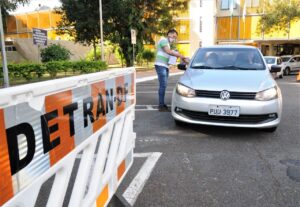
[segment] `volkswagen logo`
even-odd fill
[[[225,101],[226,99],[227,101],[230,97],[230,95],[229,91],[224,90],[224,92],[223,90],[220,94],[220,98]]]

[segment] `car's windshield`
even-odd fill
[[[276,58],[265,57],[265,60],[267,64],[275,64],[276,60]]]
[[[288,62],[289,61],[291,57],[282,57],[282,61],[284,62]]]
[[[199,49],[193,60],[191,64],[191,68],[196,69],[216,69],[237,70],[265,70],[266,68],[262,57],[257,49],[253,48],[228,48],[205,48]]]

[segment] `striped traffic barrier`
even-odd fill
[[[0,90],[0,206],[67,206],[106,206],[116,191],[133,162],[133,151],[135,144],[135,134],[133,130],[133,125],[135,105],[135,68],[128,68],[92,74],[14,87]]]

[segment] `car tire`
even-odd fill
[[[269,133],[272,133],[276,131],[277,127],[274,127],[270,128],[266,128],[262,130]]]
[[[290,68],[288,66],[284,71],[284,75],[288,76],[290,73]]]
[[[178,126],[184,126],[186,124],[184,122],[177,120],[174,119],[175,125]]]
[[[283,74],[279,75],[279,78],[282,79],[283,78]]]

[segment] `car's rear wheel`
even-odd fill
[[[272,133],[276,131],[277,127],[274,127],[270,128],[266,128],[262,130],[266,132]]]
[[[284,71],[284,75],[286,75],[286,76],[290,74],[290,68],[288,66]]]

